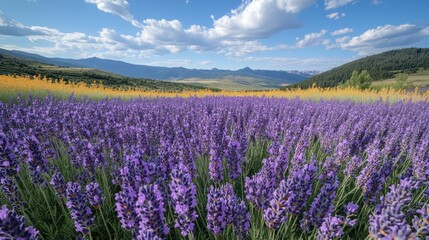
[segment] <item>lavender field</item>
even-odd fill
[[[60,100],[48,96],[44,99],[32,98],[0,103],[0,170],[1,174],[0,211],[0,239],[429,239],[429,104],[425,102],[387,102],[358,103],[346,101],[306,101],[295,99],[242,97],[165,98],[125,100]]]

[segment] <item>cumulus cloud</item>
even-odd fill
[[[136,20],[134,18],[131,14],[128,9],[129,3],[125,0],[85,0],[85,2],[92,4],[96,4],[97,8],[102,11],[108,13],[120,16],[120,17],[129,22],[136,27],[141,27],[141,24]]]
[[[422,40],[425,38],[429,37],[429,27],[424,28],[411,24],[403,24],[398,26],[388,25],[382,26],[372,29],[370,29],[358,36],[352,37],[345,37],[337,39],[337,43],[340,48],[359,52],[362,55],[375,53],[399,47],[409,46]]]
[[[40,27],[36,26],[31,27],[25,26],[22,24],[14,20],[9,18],[6,16],[0,11],[0,35],[15,36],[31,36],[42,35],[46,35],[49,33],[49,29],[47,28]]]
[[[339,29],[332,32],[331,35],[334,36],[341,35],[353,32],[353,29],[349,28],[342,28],[344,29]]]
[[[296,46],[300,48],[306,47],[315,46],[322,44],[326,45],[327,43],[328,45],[328,41],[323,38],[323,37],[328,31],[324,29],[320,31],[322,32],[316,33],[310,33],[305,35],[304,38],[301,39],[297,39]]]
[[[325,7],[325,9],[328,10],[339,8],[339,7],[347,5],[351,3],[355,2],[355,0],[326,0],[324,1]]]
[[[336,12],[326,15],[327,18],[337,20],[342,17],[344,17],[347,15],[344,13],[339,14],[338,12]]]
[[[300,25],[295,18],[296,14],[306,8],[314,4],[316,0],[254,0],[245,2],[236,9],[232,10],[230,14],[223,16],[218,19],[214,19],[213,27],[208,32],[210,37],[224,37],[240,39],[246,39],[251,40],[268,37],[282,30],[299,27]]]

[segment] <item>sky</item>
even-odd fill
[[[131,63],[148,65],[205,69],[217,68],[234,70],[246,67],[257,69],[282,70],[311,70],[324,71],[356,59],[388,50],[411,47],[429,47],[429,0],[210,0],[0,0],[0,48],[30,52],[48,57],[79,58],[95,57],[119,60]]]

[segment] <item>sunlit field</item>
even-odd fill
[[[0,76],[0,100],[7,101],[19,94],[24,97],[30,94],[34,96],[46,96],[47,94],[63,98],[67,98],[72,95],[78,98],[86,97],[91,99],[116,98],[129,99],[141,97],[155,98],[158,97],[196,97],[219,96],[235,96],[246,97],[244,96],[269,97],[298,98],[315,100],[326,99],[333,99],[359,101],[374,101],[383,100],[393,102],[405,100],[418,101],[426,101],[429,95],[429,91],[421,93],[417,89],[414,91],[396,91],[392,89],[372,90],[367,90],[363,91],[350,88],[334,88],[324,89],[316,87],[308,89],[275,90],[261,91],[210,91],[212,90],[196,91],[168,92],[164,91],[144,91],[137,89],[115,89],[106,87],[99,83],[97,84],[87,85],[82,83],[74,84],[75,83],[66,84],[65,82],[42,79],[36,77],[32,79],[25,77]]]

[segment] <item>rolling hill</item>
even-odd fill
[[[90,68],[97,69],[129,77],[179,82],[182,80],[186,83],[193,79],[212,81],[214,80],[221,81],[226,80],[233,83],[237,81],[238,85],[244,85],[244,89],[250,89],[279,88],[283,86],[297,83],[305,80],[310,76],[306,73],[281,71],[263,70],[255,70],[248,67],[234,71],[230,70],[222,70],[214,68],[209,70],[201,69],[189,69],[181,67],[164,67],[141,65],[132,64],[120,61],[96,58],[96,57],[80,59],[48,58],[35,54],[18,51],[12,51],[0,49],[0,53],[6,54],[20,58],[58,66],[73,67]],[[261,82],[264,88],[261,88]]]
[[[422,70],[429,69],[429,48],[408,48],[406,49],[395,50],[384,52],[379,54],[366,57],[353,61],[330,70],[314,76],[306,80],[287,87],[297,87],[306,88],[311,87],[315,82],[318,86],[325,87],[335,87],[349,79],[354,70],[360,71],[367,70],[375,82],[376,81],[393,78],[396,73],[403,72],[410,74],[415,73]]]
[[[175,91],[207,89],[204,87],[200,87],[187,84],[153,80],[148,79],[127,77],[91,68],[87,68],[64,66],[56,66],[51,64],[43,63],[33,60],[24,59],[25,56],[18,57],[5,54],[0,52],[0,75],[23,75],[32,76],[39,75],[51,79],[64,79],[65,82],[83,82],[89,84],[102,81],[103,85],[115,88],[138,88],[148,90]]]

